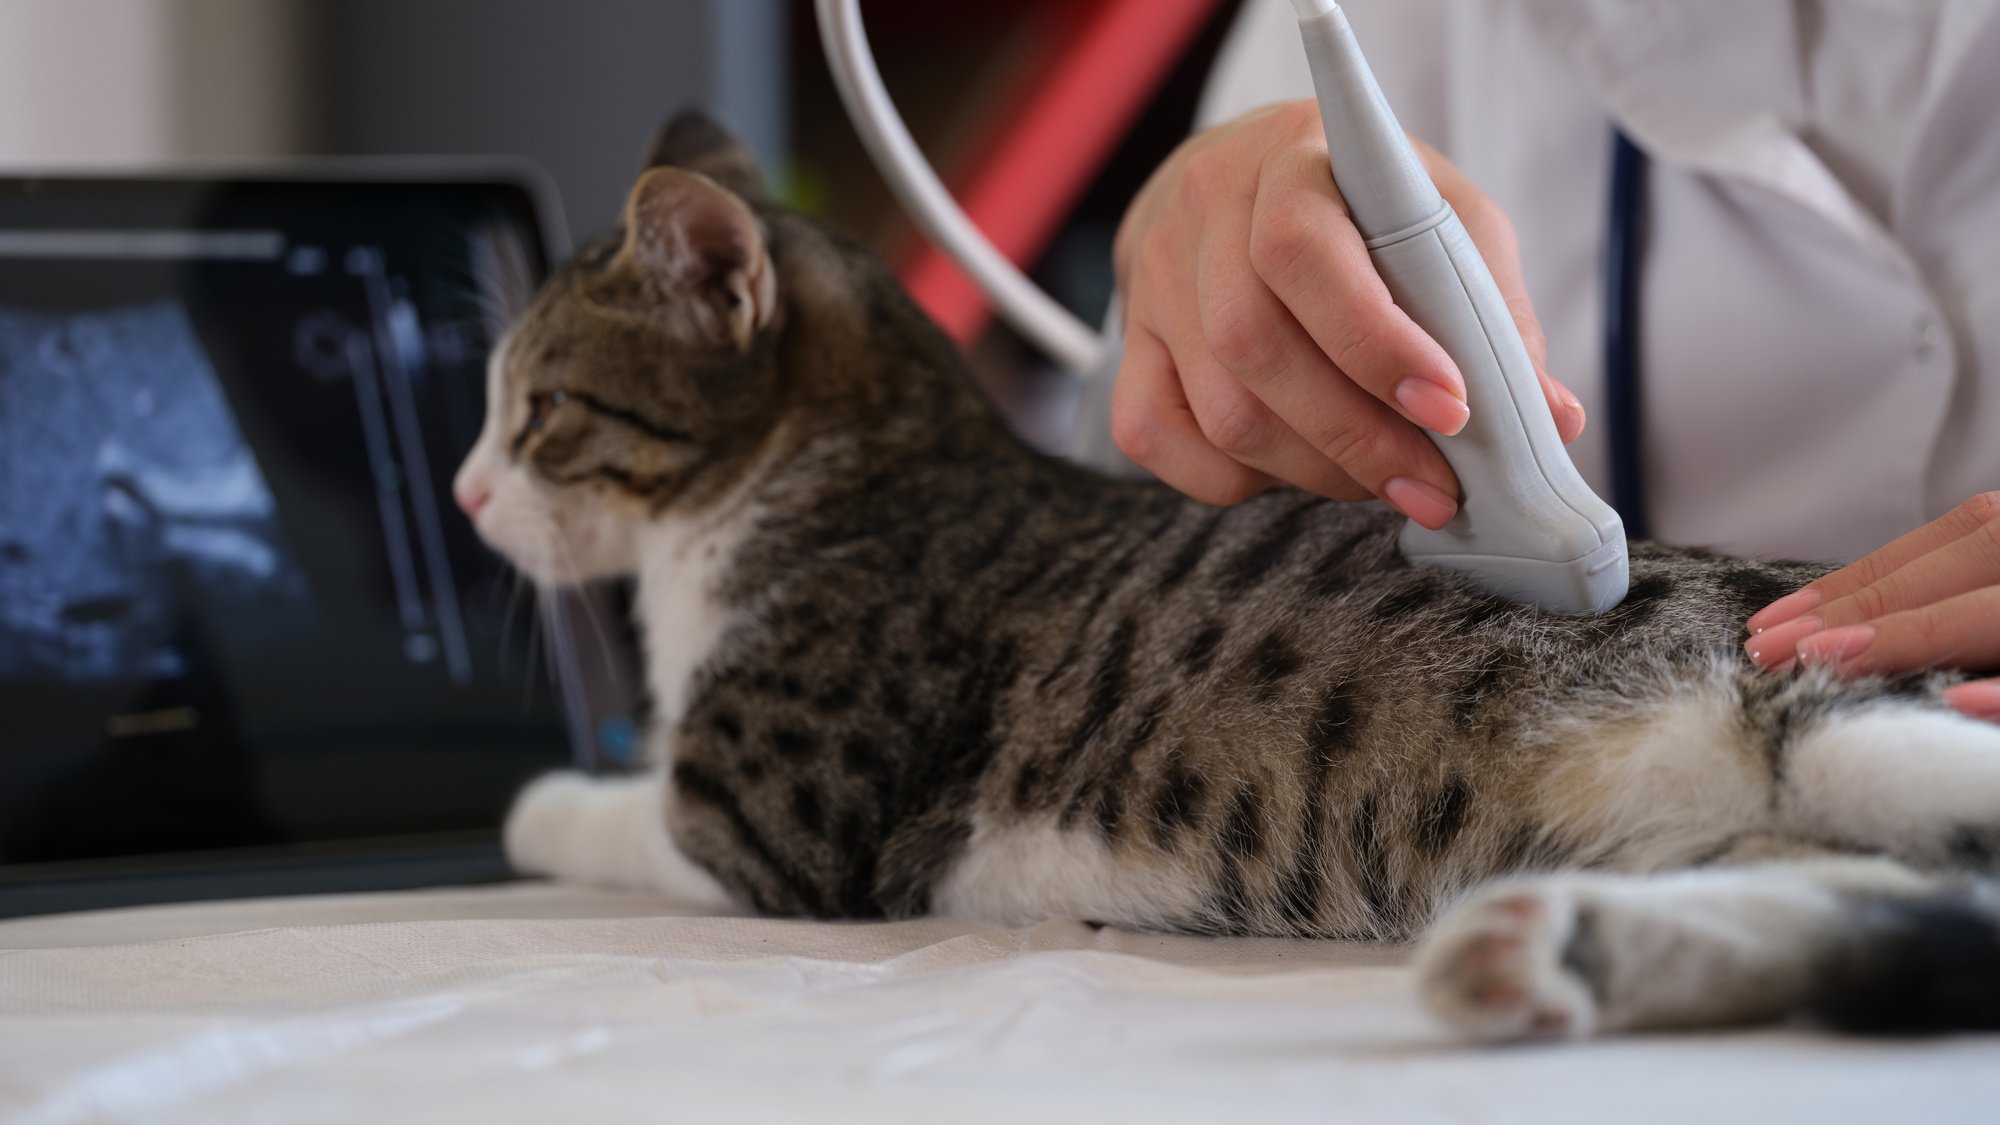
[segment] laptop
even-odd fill
[[[565,246],[558,210],[544,176],[516,163],[356,164],[164,177],[0,177],[0,916],[194,898],[394,888],[506,878],[497,829],[508,800],[528,777],[572,762],[593,768],[629,759],[640,723],[635,652],[616,589],[547,602],[484,547],[449,498],[450,478],[480,429],[489,346]]]

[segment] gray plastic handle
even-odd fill
[[[1480,254],[1457,216],[1437,191],[1382,94],[1342,11],[1328,0],[1296,1],[1337,185],[1395,302],[1453,358],[1464,378],[1471,419],[1457,436],[1429,435],[1458,476],[1464,494],[1458,515],[1441,531],[1410,523],[1399,544],[1410,562],[1460,570],[1493,593],[1562,613],[1601,613],[1624,599],[1629,579],[1623,521],[1581,479],[1563,447],[1513,317]]]

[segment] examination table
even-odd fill
[[[151,907],[0,921],[0,1122],[605,1122],[1516,1122],[1533,1125],[1567,1122],[2000,1122],[2000,1037],[1858,1042],[1793,1028],[1617,1039],[1579,1045],[1473,1048],[1454,1042],[1415,1005],[1403,949],[1323,943],[1155,937],[1068,923],[1013,929],[947,919],[872,924],[697,916],[644,894],[520,882],[493,887]]]

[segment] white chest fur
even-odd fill
[[[672,730],[685,712],[695,674],[717,650],[729,632],[734,614],[718,597],[722,585],[755,521],[755,506],[745,503],[723,504],[718,511],[693,519],[666,519],[641,535],[637,603],[647,650],[648,685],[654,700],[656,730]]]

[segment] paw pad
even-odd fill
[[[1422,997],[1443,1020],[1476,1038],[1491,1040],[1568,1037],[1589,1034],[1596,1009],[1587,985],[1562,963],[1562,950],[1574,925],[1574,907],[1561,892],[1511,890],[1479,896],[1443,920],[1428,936],[1418,956],[1417,969]]]

